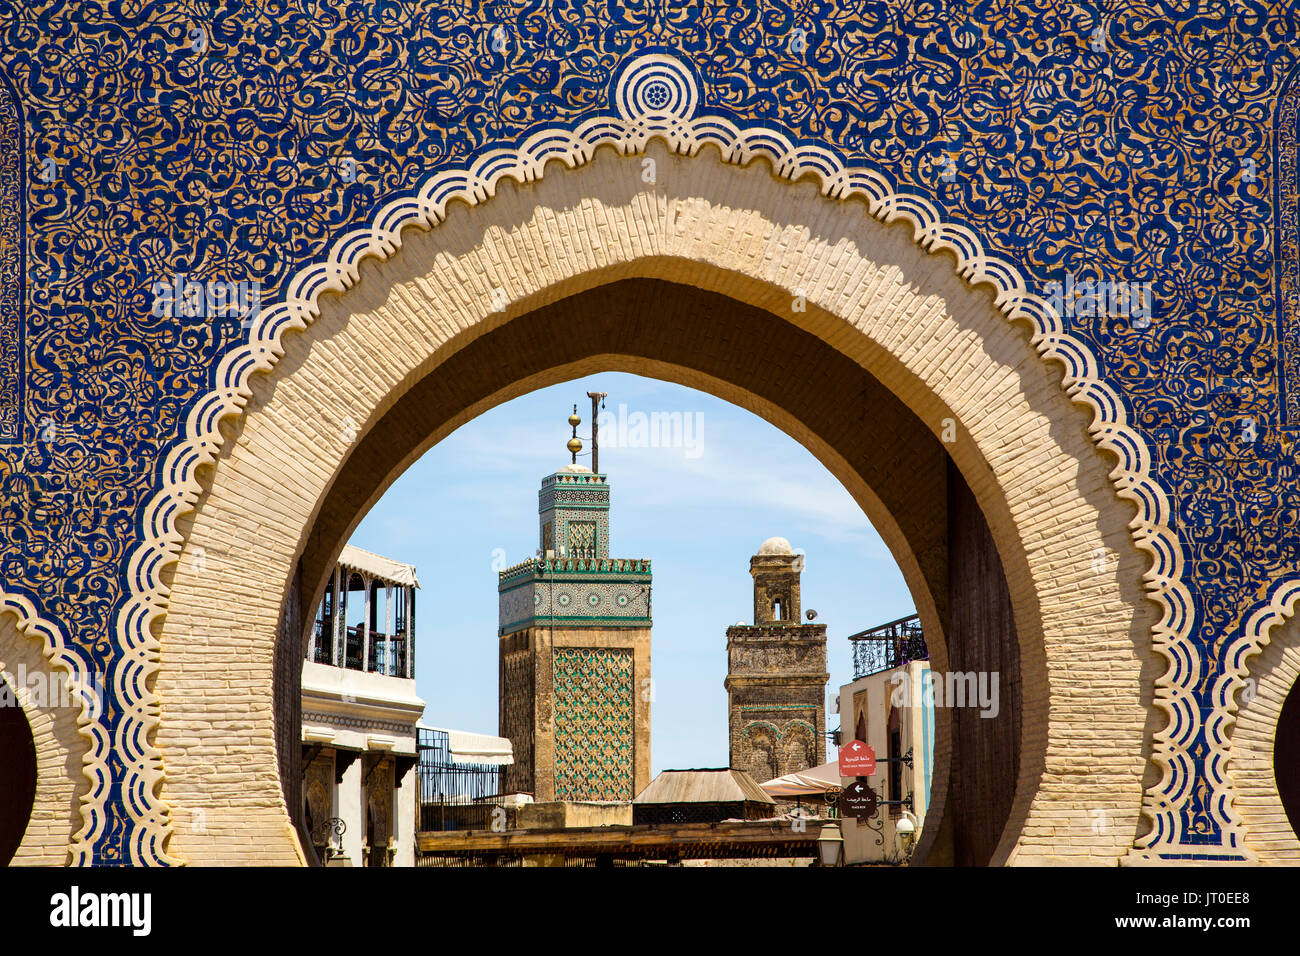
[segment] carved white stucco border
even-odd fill
[[[159,718],[159,699],[146,685],[158,668],[159,643],[152,630],[165,614],[169,597],[161,573],[176,562],[184,542],[177,519],[193,509],[201,491],[197,468],[215,460],[223,442],[217,425],[223,418],[239,414],[251,396],[250,376],[272,369],[282,356],[281,336],[314,322],[322,293],[346,291],[357,282],[363,259],[387,260],[402,247],[405,228],[438,226],[453,199],[475,206],[491,199],[503,178],[525,183],[542,179],[547,162],[558,160],[571,169],[589,163],[599,146],[612,146],[627,156],[643,153],[650,139],[661,139],[676,153],[692,157],[707,145],[717,146],[726,162],[743,166],[760,157],[770,160],[776,176],[791,181],[814,176],[827,198],[864,200],[871,216],[885,223],[908,222],[918,243],[931,253],[946,249],[956,257],[959,275],[970,284],[989,284],[996,292],[996,304],[1008,319],[1029,321],[1038,354],[1063,365],[1066,394],[1095,413],[1090,430],[1096,445],[1119,459],[1110,476],[1120,497],[1133,502],[1138,512],[1129,526],[1136,546],[1152,558],[1142,584],[1163,612],[1152,633],[1153,647],[1167,660],[1168,670],[1156,680],[1155,704],[1167,714],[1168,725],[1154,735],[1153,756],[1163,776],[1144,798],[1144,811],[1154,825],[1139,847],[1145,856],[1182,842],[1177,810],[1188,800],[1194,780],[1188,749],[1200,728],[1200,715],[1191,691],[1200,678],[1200,658],[1190,639],[1195,614],[1185,582],[1182,546],[1171,528],[1169,498],[1151,474],[1152,455],[1144,439],[1128,425],[1126,407],[1113,389],[1101,380],[1098,361],[1086,344],[1065,331],[1061,318],[1044,298],[1032,293],[1015,265],[987,253],[973,231],[944,221],[925,197],[898,192],[881,171],[849,165],[831,149],[799,143],[771,128],[741,128],[723,116],[695,114],[699,98],[693,74],[671,56],[650,53],[629,63],[620,75],[614,97],[619,115],[596,115],[571,128],[542,128],[515,147],[487,150],[467,168],[446,170],[429,178],[415,193],[384,204],[369,227],[353,230],[336,240],[326,260],[304,267],[288,282],[284,302],[263,311],[251,329],[249,343],[226,354],[217,365],[215,385],[188,414],[183,438],[166,456],[159,488],[144,509],[143,538],[128,563],[129,598],[114,622],[121,658],[110,679],[123,713],[112,743],[127,768],[123,791],[136,824],[128,851],[130,863],[178,863],[162,849],[170,828],[169,809],[157,794],[163,775],[161,755],[152,740]],[[87,773],[106,780],[107,750],[100,746]],[[92,789],[92,819],[101,814],[108,790],[101,785]]]

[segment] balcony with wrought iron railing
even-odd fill
[[[317,663],[408,679],[413,677],[413,655],[407,656],[407,636],[403,634],[391,635],[375,631],[368,632],[362,625],[340,628],[340,641],[344,659],[336,660],[338,652],[332,642],[332,621],[326,618],[315,621],[312,641],[307,650],[307,659]],[[368,643],[370,657],[363,667],[362,659]]]
[[[913,615],[853,634],[848,638],[853,647],[854,680],[904,665],[912,661],[928,660],[928,651],[919,617]]]

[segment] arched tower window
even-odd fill
[[[764,542],[757,553],[750,559],[750,570],[754,583],[754,624],[759,625],[778,623],[798,623],[800,618],[800,577],[803,567],[803,556],[795,553],[785,538],[771,538]]]

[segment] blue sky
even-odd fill
[[[896,564],[857,504],[811,453],[777,428],[741,408],[689,388],[623,373],[604,373],[533,392],[487,412],[450,435],[403,474],[360,525],[351,543],[415,565],[422,587],[417,596],[417,690],[426,703],[425,723],[470,731],[497,732],[496,569],[532,556],[537,546],[537,491],[542,477],[569,463],[567,418],[576,402],[583,420],[578,432],[589,452],[590,391],[608,392],[606,415],[623,421],[629,446],[637,436],[637,414],[682,412],[684,428],[674,447],[620,446],[612,428],[602,420],[601,465],[611,485],[611,557],[651,558],[654,571],[652,653],[655,699],[652,709],[652,770],[728,765],[725,629],[736,622],[752,623],[752,591],[748,560],[767,537],[782,535],[807,556],[802,582],[803,604],[828,626],[829,694],[852,677],[847,634],[912,613],[913,604]]]

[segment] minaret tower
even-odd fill
[[[648,559],[610,559],[610,488],[606,476],[576,463],[583,444],[576,431],[581,421],[575,407],[568,421],[573,433],[567,444],[572,463],[543,478],[539,493],[538,556],[499,573],[499,733],[513,741],[515,762],[505,773],[504,789],[532,793],[536,801],[630,801],[650,781],[650,712],[651,568]],[[593,409],[593,464],[598,463],[595,418],[603,393],[591,393]]]
[[[750,561],[754,600],[753,625],[738,624],[727,629],[728,675],[724,683],[729,698],[729,737],[730,767],[749,772],[759,782],[820,765],[825,761],[825,690],[829,675],[826,664],[826,625],[800,622],[803,555],[796,555],[787,540],[776,536],[765,541]]]

